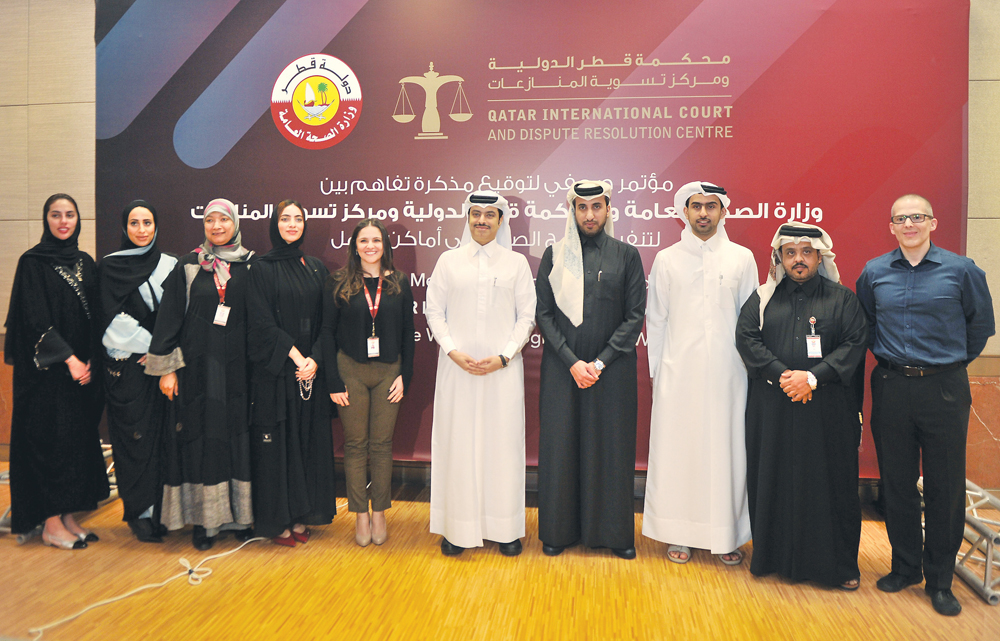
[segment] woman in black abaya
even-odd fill
[[[198,550],[209,550],[220,530],[237,530],[237,537],[246,540],[252,535],[252,521],[249,436],[247,418],[246,295],[253,253],[242,247],[237,208],[231,201],[219,198],[209,202],[204,211],[205,242],[193,252],[182,257],[164,283],[164,291],[145,365],[147,375],[158,376],[160,390],[174,405],[176,423],[168,428],[164,445],[164,479],[161,520],[170,531],[193,524],[192,542]]]
[[[294,200],[284,200],[276,206],[270,224],[271,251],[259,258],[250,274],[248,355],[254,364],[251,385],[251,438],[255,535],[272,538],[278,544],[291,547],[308,541],[310,533],[306,526],[329,524],[336,513],[330,402],[323,373],[320,339],[323,287],[329,271],[318,258],[304,256],[301,250],[306,224],[303,208]]]
[[[160,252],[156,242],[158,220],[155,209],[146,201],[136,200],[129,204],[122,213],[122,238],[119,251],[104,257],[99,268],[105,369],[104,374],[109,435],[112,442],[118,491],[123,503],[123,517],[138,540],[145,542],[162,542],[159,507],[162,490],[161,453],[169,402],[158,390],[158,378],[145,375],[144,366],[163,291],[163,283],[177,262],[176,258]]]
[[[110,495],[98,432],[102,403],[97,367],[92,366],[98,343],[97,280],[93,258],[77,248],[81,228],[76,200],[65,194],[54,194],[43,207],[43,233],[41,242],[20,257],[15,275],[6,325],[4,359],[13,366],[14,405],[11,426],[10,471],[12,532],[25,534],[44,522],[42,540],[46,545],[64,549],[80,549],[99,539],[76,523],[72,513],[96,509],[97,503]]]

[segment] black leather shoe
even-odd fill
[[[153,543],[162,543],[162,538],[157,534],[150,518],[140,518],[142,519],[133,520],[126,522],[139,542]]]
[[[931,588],[925,588],[926,593],[930,596],[932,605],[935,611],[939,614],[946,616],[956,616],[961,613],[962,607],[950,589],[944,589],[940,590]]]
[[[441,547],[441,551],[444,555],[449,556],[455,556],[459,555],[463,552],[464,548],[455,545],[449,542],[446,538],[442,538]]]
[[[234,538],[239,541],[244,542],[248,541],[253,538],[253,528],[248,528],[241,530],[234,530]]]
[[[201,551],[205,551],[211,548],[214,543],[214,537],[208,537],[205,528],[201,526],[194,526],[192,538],[192,541],[195,548]]]
[[[636,558],[636,551],[634,547],[628,547],[630,548],[618,549],[612,549],[612,552],[617,556],[622,559],[631,560]]]
[[[499,543],[499,552],[505,556],[512,557],[521,554],[522,550],[522,545],[520,539],[515,539],[514,541],[507,543]]]
[[[557,556],[565,550],[566,546],[554,546],[543,543],[543,553],[548,556]]]
[[[898,592],[912,585],[916,585],[922,582],[922,577],[907,577],[901,574],[894,572],[889,572],[891,573],[879,579],[876,583],[876,587],[881,591],[889,593],[893,593]]]

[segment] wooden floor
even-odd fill
[[[819,639],[979,639],[1000,640],[1000,607],[990,607],[957,578],[953,590],[965,609],[957,619],[937,616],[920,586],[890,596],[877,591],[873,583],[888,570],[889,553],[883,523],[866,510],[860,559],[862,586],[856,594],[750,575],[747,564],[729,568],[704,551],[696,551],[688,565],[667,562],[666,546],[637,535],[638,559],[625,562],[605,550],[569,549],[556,559],[543,556],[537,536],[537,510],[528,508],[525,553],[513,559],[500,556],[494,544],[448,559],[439,553],[439,537],[429,534],[428,490],[400,486],[388,517],[390,539],[385,545],[360,548],[353,543],[353,517],[343,512],[330,527],[316,528],[309,544],[290,549],[255,541],[233,555],[206,563],[214,572],[197,587],[180,578],[166,586],[93,611],[45,633],[44,640],[92,639],[243,640],[278,639]],[[148,583],[159,582],[183,570],[177,560],[184,556],[193,563],[239,545],[231,538],[221,539],[210,552],[198,552],[191,547],[189,530],[171,535],[163,545],[138,544],[122,522],[120,502],[115,501],[80,519],[102,539],[85,550],[69,552],[44,547],[38,538],[20,547],[11,535],[0,537],[3,580],[0,584],[0,638],[30,639],[28,629],[58,620],[92,603]],[[0,485],[0,506],[9,505],[9,488]],[[636,513],[636,532],[641,531],[642,513]]]

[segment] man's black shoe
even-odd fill
[[[441,551],[444,555],[449,556],[457,556],[463,552],[464,548],[455,545],[449,542],[446,538],[442,538],[441,547]]]
[[[636,551],[634,547],[628,547],[630,548],[617,549],[613,548],[612,551],[615,555],[622,559],[631,560],[636,558]]]
[[[557,556],[563,552],[566,546],[554,546],[543,543],[543,553],[548,556]]]
[[[876,587],[881,591],[889,593],[893,593],[898,592],[912,585],[918,584],[922,582],[922,577],[917,577],[911,578],[895,572],[889,572],[891,573],[879,579],[876,583]]]
[[[521,554],[522,550],[522,545],[520,539],[515,539],[514,541],[507,543],[499,543],[499,552],[505,556],[512,557]]]
[[[945,589],[941,590],[929,588],[925,588],[926,593],[930,596],[933,608],[938,613],[945,616],[956,616],[961,613],[962,607],[950,589]]]

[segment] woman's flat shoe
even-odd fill
[[[290,547],[295,547],[297,538],[295,538],[293,534],[286,537],[277,536],[272,538],[273,542],[279,545]]]
[[[291,531],[291,535],[297,543],[303,544],[307,543],[310,537],[310,531],[307,529],[302,532]]]
[[[234,530],[234,538],[239,541],[246,542],[255,537],[252,527],[239,530]]]
[[[90,531],[86,531],[77,535],[78,539],[88,543],[97,542],[101,539],[94,533]]]
[[[214,543],[214,537],[209,537],[205,528],[201,526],[194,526],[192,536],[193,547],[201,551],[205,551],[211,548]]]
[[[84,549],[88,547],[88,545],[86,541],[80,538],[71,539],[67,540],[54,537],[48,537],[43,531],[42,538],[43,544],[47,546],[61,549],[70,550]]]
[[[138,541],[148,543],[162,543],[162,537],[158,535],[156,529],[149,518],[143,518],[126,522]]]

